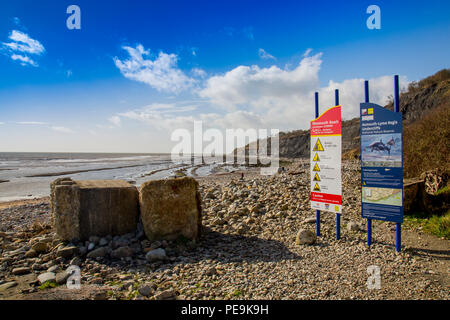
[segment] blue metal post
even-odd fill
[[[399,76],[395,74],[394,79],[394,83],[395,89],[394,98],[395,112],[400,112],[399,97]],[[396,223],[396,251],[399,252],[401,251],[401,223]]]
[[[370,248],[370,246],[372,242],[372,221],[371,219],[367,219],[367,244]],[[365,82],[365,102],[368,103],[369,103],[369,82],[367,79]]]
[[[319,236],[320,236],[320,210],[316,210],[316,235]],[[317,92],[315,92],[315,118],[318,118],[319,116],[319,93]]]
[[[336,239],[339,240],[340,238],[340,214],[338,213],[336,213]],[[339,104],[339,90],[337,89],[335,89],[335,105],[338,106]]]

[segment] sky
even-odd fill
[[[371,102],[384,105],[393,94],[393,76],[398,73],[402,90],[412,81],[417,81],[449,66],[450,38],[450,1],[260,1],[243,0],[187,1],[74,1],[5,1],[0,4],[0,152],[118,152],[149,153],[170,152],[176,143],[170,138],[177,129],[193,130],[194,121],[202,121],[203,129],[217,129],[224,133],[228,129],[276,129],[283,131],[309,128],[309,122],[314,116],[314,92],[318,91],[321,112],[334,105],[334,90],[339,89],[343,120],[358,117],[359,103],[364,101],[363,81],[369,79]],[[366,22],[373,13],[366,10],[372,4],[380,8],[380,29],[369,29]],[[76,4],[80,10],[80,29],[68,29],[67,21],[74,13],[66,8]]]

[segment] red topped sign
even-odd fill
[[[336,106],[329,109],[316,119],[311,121],[311,136],[316,136],[337,135],[341,135],[341,106]]]

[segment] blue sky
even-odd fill
[[[317,3],[309,1],[108,1],[14,1],[0,5],[0,151],[170,152],[174,143],[170,140],[171,132],[177,128],[192,127],[193,120],[202,120],[205,126],[224,130],[228,128],[277,128],[281,130],[305,129],[313,115],[313,91],[320,91],[322,110],[332,104],[334,88],[340,88],[343,117],[347,119],[357,116],[358,103],[362,100],[361,82],[365,79],[371,79],[371,97],[381,105],[392,92],[392,76],[399,73],[403,88],[408,82],[420,79],[449,66],[450,3],[446,1],[321,1]],[[81,30],[69,30],[66,26],[66,8],[73,3],[81,8]],[[379,5],[381,12],[381,30],[368,30],[366,8],[372,4]],[[16,47],[24,42],[22,36],[31,47],[21,50]]]

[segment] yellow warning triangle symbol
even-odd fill
[[[313,159],[313,161],[321,162],[320,161],[320,159],[317,153],[316,153]]]
[[[366,185],[365,181],[364,183],[363,181],[363,185]]]
[[[313,190],[316,191],[320,191],[320,187],[319,187],[318,183],[316,183]]]
[[[321,139],[318,139],[313,149],[313,151],[324,151],[323,145],[322,144],[320,140]]]
[[[313,181],[321,181],[320,178],[317,173],[316,173],[314,177]]]
[[[319,172],[320,170],[317,163],[315,163],[313,170],[314,171],[315,171]]]

